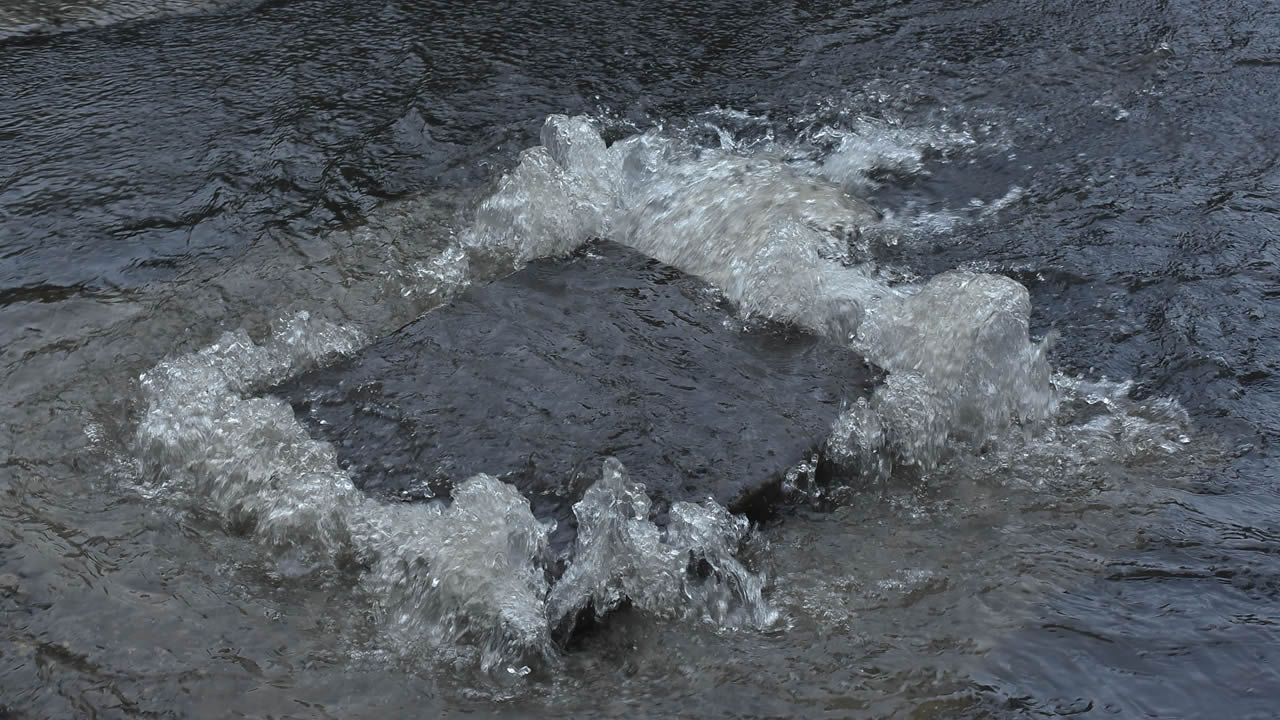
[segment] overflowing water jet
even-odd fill
[[[859,354],[890,373],[890,379],[862,409],[852,407],[832,428],[834,437],[878,441],[877,448],[831,446],[831,457],[870,457],[870,462],[823,464],[843,475],[903,466],[926,470],[937,465],[956,444],[979,448],[999,438],[1012,424],[1031,428],[1051,418],[1055,402],[1045,345],[1029,337],[1031,306],[1028,291],[1016,281],[999,275],[952,271],[912,285],[886,283],[872,263],[870,241],[859,229],[874,226],[882,216],[872,206],[825,179],[824,170],[789,164],[777,153],[742,154],[694,146],[654,130],[606,144],[588,118],[552,115],[543,126],[540,145],[529,149],[481,206],[464,242],[472,248],[501,249],[521,261],[564,253],[595,237],[607,237],[705,280],[722,290],[740,316],[774,320],[808,329]],[[876,156],[860,154],[870,164]]]
[[[480,667],[520,673],[527,658],[548,657],[576,631],[579,619],[630,604],[649,613],[763,627],[770,621],[759,578],[734,558],[750,517],[768,514],[788,482],[824,483],[935,463],[953,439],[979,443],[1011,424],[1043,419],[1052,403],[1042,349],[1027,338],[1030,304],[1024,287],[1002,277],[953,271],[918,285],[889,285],[866,260],[868,238],[855,230],[879,217],[866,204],[774,158],[695,149],[652,132],[607,145],[586,120],[552,116],[542,138],[478,208],[475,224],[441,255],[430,286],[454,288],[493,276],[478,267],[520,270],[495,283],[479,286],[357,353],[350,333],[293,323],[262,347],[233,332],[208,349],[161,364],[143,380],[150,408],[139,430],[143,459],[161,482],[201,498],[236,528],[259,536],[271,548],[314,564],[345,557],[360,562],[381,614],[402,642],[476,651]],[[334,350],[348,357],[334,366],[296,374]]]
[[[537,261],[501,281],[469,289],[446,307],[425,316],[342,362],[297,376],[271,391],[288,398],[306,427],[335,446],[340,463],[364,492],[395,501],[448,500],[466,478],[489,472],[528,496],[534,516],[552,526],[547,570],[553,579],[568,571],[569,582],[552,590],[552,622],[561,627],[595,592],[583,578],[600,570],[583,570],[606,560],[582,560],[582,501],[590,499],[605,458],[625,465],[647,495],[640,517],[652,533],[666,532],[679,504],[703,501],[757,518],[772,511],[784,472],[818,447],[843,405],[868,395],[877,372],[852,351],[795,328],[763,324],[744,331],[719,293],[702,281],[622,246],[600,241],[565,259]],[[608,536],[594,520],[592,537]]]

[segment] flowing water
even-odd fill
[[[720,716],[725,717],[1276,717],[1280,692],[1280,478],[1276,461],[1280,201],[1280,12],[1264,3],[1181,0],[1102,2],[607,3],[169,2],[23,0],[0,12],[0,717]],[[515,488],[484,472],[454,487],[452,503],[396,503],[360,491],[333,448],[269,390],[311,368],[359,353],[462,292],[599,238],[624,244],[709,282],[726,326],[744,334],[776,321],[848,346],[886,372],[868,399],[851,400],[826,432],[825,450],[788,470],[778,514],[756,525],[710,501],[674,503],[663,525],[653,523],[642,470],[605,460],[574,507],[578,548],[554,584],[547,579],[550,528]],[[566,645],[555,638],[555,619],[585,607],[614,611]]]

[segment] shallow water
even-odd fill
[[[286,3],[21,5],[0,29],[0,374],[0,706],[9,717],[351,717],[440,714],[911,717],[1273,717],[1280,690],[1276,665],[1280,592],[1280,488],[1271,449],[1276,433],[1278,143],[1273,104],[1280,81],[1280,14],[1262,5],[1176,1],[1107,3],[704,3],[679,11],[638,4]],[[664,554],[682,543],[615,509],[642,501],[636,489],[602,478],[597,504],[582,507],[615,543],[579,563],[582,584],[640,594],[634,578],[652,578],[653,593],[542,665],[492,639],[493,618],[526,617],[548,600],[519,552],[488,568],[495,548],[536,547],[540,530],[523,522],[518,498],[482,491],[462,510],[380,506],[355,491],[327,448],[260,391],[303,368],[385,337],[458,291],[602,234],[708,278],[740,309],[724,322],[745,325],[761,314],[851,342],[899,378],[831,430],[859,480],[822,487],[800,466],[781,516],[743,537],[713,506],[687,527],[722,530],[697,542],[746,591],[690,597]],[[390,561],[454,567],[441,590]]]

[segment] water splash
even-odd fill
[[[527,500],[513,487],[482,473],[455,487],[452,504],[369,504],[362,518],[367,546],[377,557],[365,580],[392,635],[411,647],[476,650],[475,661],[484,673],[508,666],[523,676],[529,667],[553,661],[556,652],[550,640],[544,602],[549,585],[543,569],[546,558],[548,528],[533,517]]]
[[[339,468],[331,446],[312,440],[294,420],[292,408],[280,399],[249,395],[254,388],[281,379],[327,357],[353,351],[360,343],[360,333],[300,314],[288,320],[263,344],[255,344],[245,331],[229,332],[203,350],[161,363],[141,377],[141,388],[148,407],[136,433],[145,478],[213,510],[233,527],[250,529],[280,553],[300,552],[308,565],[325,564],[353,555],[349,517],[362,498]]]
[[[651,504],[642,484],[630,480],[622,464],[612,457],[604,462],[602,476],[573,507],[578,523],[578,546],[573,563],[551,593],[548,603],[551,617],[564,618],[572,624],[580,612],[591,609],[598,618],[626,603],[654,615],[697,619],[722,627],[750,626],[763,627],[772,624],[776,616],[763,599],[764,580],[746,569],[733,554],[748,534],[748,522],[710,501],[700,505],[684,502],[673,503],[665,531],[649,520]]]
[[[518,678],[559,661],[552,633],[566,616],[590,605],[602,614],[624,603],[657,617],[706,621],[720,626],[767,625],[773,616],[762,596],[763,581],[734,557],[749,531],[747,522],[713,503],[673,505],[665,529],[649,520],[650,502],[641,484],[628,481],[621,463],[610,457],[600,478],[574,508],[581,526],[576,550],[561,581],[553,583],[547,540],[553,528],[534,519],[528,500],[514,487],[482,473],[454,487],[451,503],[392,503],[365,496],[338,465],[334,447],[309,437],[285,401],[252,393],[308,366],[359,348],[360,333],[301,314],[280,323],[276,333],[259,345],[243,331],[229,332],[207,348],[160,363],[140,379],[147,409],[137,431],[139,457],[153,494],[216,515],[230,530],[257,538],[287,576],[355,568],[392,645],[413,658],[426,654],[473,666],[495,678]]]
[[[873,394],[872,405],[903,462],[929,468],[940,459],[948,440],[961,440],[976,448],[998,437],[1013,423],[1035,428],[1052,417],[1057,403],[1046,358],[1047,344],[1030,342],[1028,328],[1031,308],[1027,289],[1004,276],[953,271],[937,276],[922,286],[888,295],[870,309],[854,345],[891,373],[887,382]]]
[[[1188,463],[1200,463],[1216,454],[1212,439],[1196,432],[1187,411],[1171,398],[1132,399],[1132,383],[1088,380],[1055,373],[1051,379],[1057,403],[1052,421],[1044,424],[1037,433],[1010,433],[1002,437],[1000,445],[983,453],[944,453],[933,467],[920,469],[940,474],[980,477],[1014,485],[1088,487],[1099,467],[1111,467],[1106,476],[1131,472],[1156,472],[1168,476],[1185,475]],[[888,435],[884,416],[870,410],[876,398],[849,406],[835,421],[825,450],[826,460],[879,482],[888,479],[904,449],[886,447]],[[845,488],[801,487],[794,489],[811,502],[828,503]]]
[[[1004,276],[952,271],[918,284],[889,284],[870,261],[871,242],[863,230],[877,226],[881,214],[843,188],[770,151],[753,151],[747,154],[694,146],[657,129],[607,145],[588,119],[550,116],[542,131],[542,145],[527,150],[493,195],[481,204],[467,241],[472,247],[507,248],[519,261],[565,252],[596,236],[606,236],[711,282],[736,304],[742,314],[798,324],[853,346],[891,375],[867,409],[900,462],[931,468],[956,441],[979,447],[1014,425],[1036,426],[1051,417],[1055,403],[1044,346],[1029,339],[1030,300],[1026,288]],[[903,163],[903,153],[848,152],[841,163]],[[900,132],[899,145],[917,147],[928,141]]]

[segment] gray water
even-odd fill
[[[0,714],[12,717],[372,717],[451,714],[805,717],[1275,717],[1280,504],[1270,446],[1276,434],[1276,92],[1280,87],[1280,16],[1252,3],[1151,2],[1033,6],[1023,3],[704,4],[676,11],[637,5],[387,3],[375,6],[316,1],[274,4],[13,6],[0,16],[0,368],[5,402],[0,414]],[[733,307],[724,323],[785,322],[850,346],[889,372],[882,387],[829,428],[830,445],[854,471],[838,486],[815,486],[801,462],[777,518],[753,528],[713,504],[690,505],[676,531],[659,530],[645,519],[646,491],[607,465],[577,517],[596,533],[571,568],[577,587],[634,601],[566,651],[543,644],[546,613],[562,601],[536,571],[544,531],[510,487],[480,475],[450,507],[387,503],[360,493],[328,447],[262,388],[364,348],[465,290],[596,237],[619,241],[709,281]],[[692,587],[673,558],[690,547],[714,559],[727,584]]]

